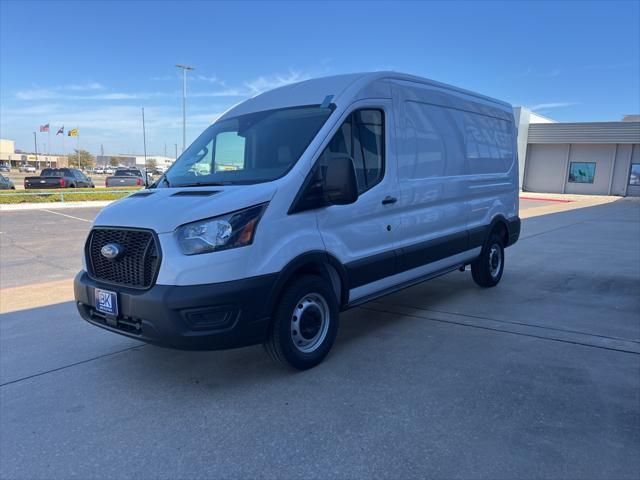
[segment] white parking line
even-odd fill
[[[77,217],[70,215],[50,210],[46,209],[41,210],[49,213],[58,215],[82,221],[91,223],[92,221],[93,220],[88,220],[83,218]]]

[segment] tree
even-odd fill
[[[117,167],[119,166],[122,160],[122,157],[112,156],[109,161],[110,166]]]
[[[83,169],[90,168],[94,166],[95,159],[88,151],[84,150],[79,150],[75,149],[73,153],[68,156],[69,167],[75,167]]]
[[[155,170],[157,167],[157,160],[154,158],[148,158],[146,162],[146,169],[149,170]]]

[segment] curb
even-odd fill
[[[48,202],[34,203],[10,204],[0,205],[0,211],[16,211],[33,210],[50,209],[48,210],[57,209],[76,208],[99,207],[105,207],[116,200],[106,200],[104,201],[92,201],[70,202]]]
[[[563,199],[553,198],[535,197],[527,196],[520,196],[519,199],[522,200],[542,201],[549,202],[570,203],[576,201],[576,200]]]

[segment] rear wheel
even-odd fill
[[[274,312],[267,340],[264,345],[267,352],[274,360],[302,371],[311,368],[322,362],[331,348],[337,335],[339,316],[338,302],[333,291],[326,281],[316,275],[306,275],[297,278],[285,289]]]
[[[483,248],[480,255],[471,265],[472,277],[476,284],[482,287],[487,288],[492,287],[498,284],[502,276],[504,269],[504,246],[501,237],[496,233],[492,233],[488,241]]]

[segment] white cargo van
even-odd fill
[[[99,327],[153,344],[184,349],[221,349],[263,343],[271,356],[300,370],[312,367],[324,359],[336,338],[340,311],[470,264],[473,280],[483,288],[499,283],[505,266],[504,248],[514,243],[519,235],[516,135],[510,104],[423,78],[390,72],[330,76],[289,85],[259,95],[233,107],[202,133],[154,185],[106,207],[96,219],[86,242],[84,268],[75,278],[75,297],[81,317]]]

